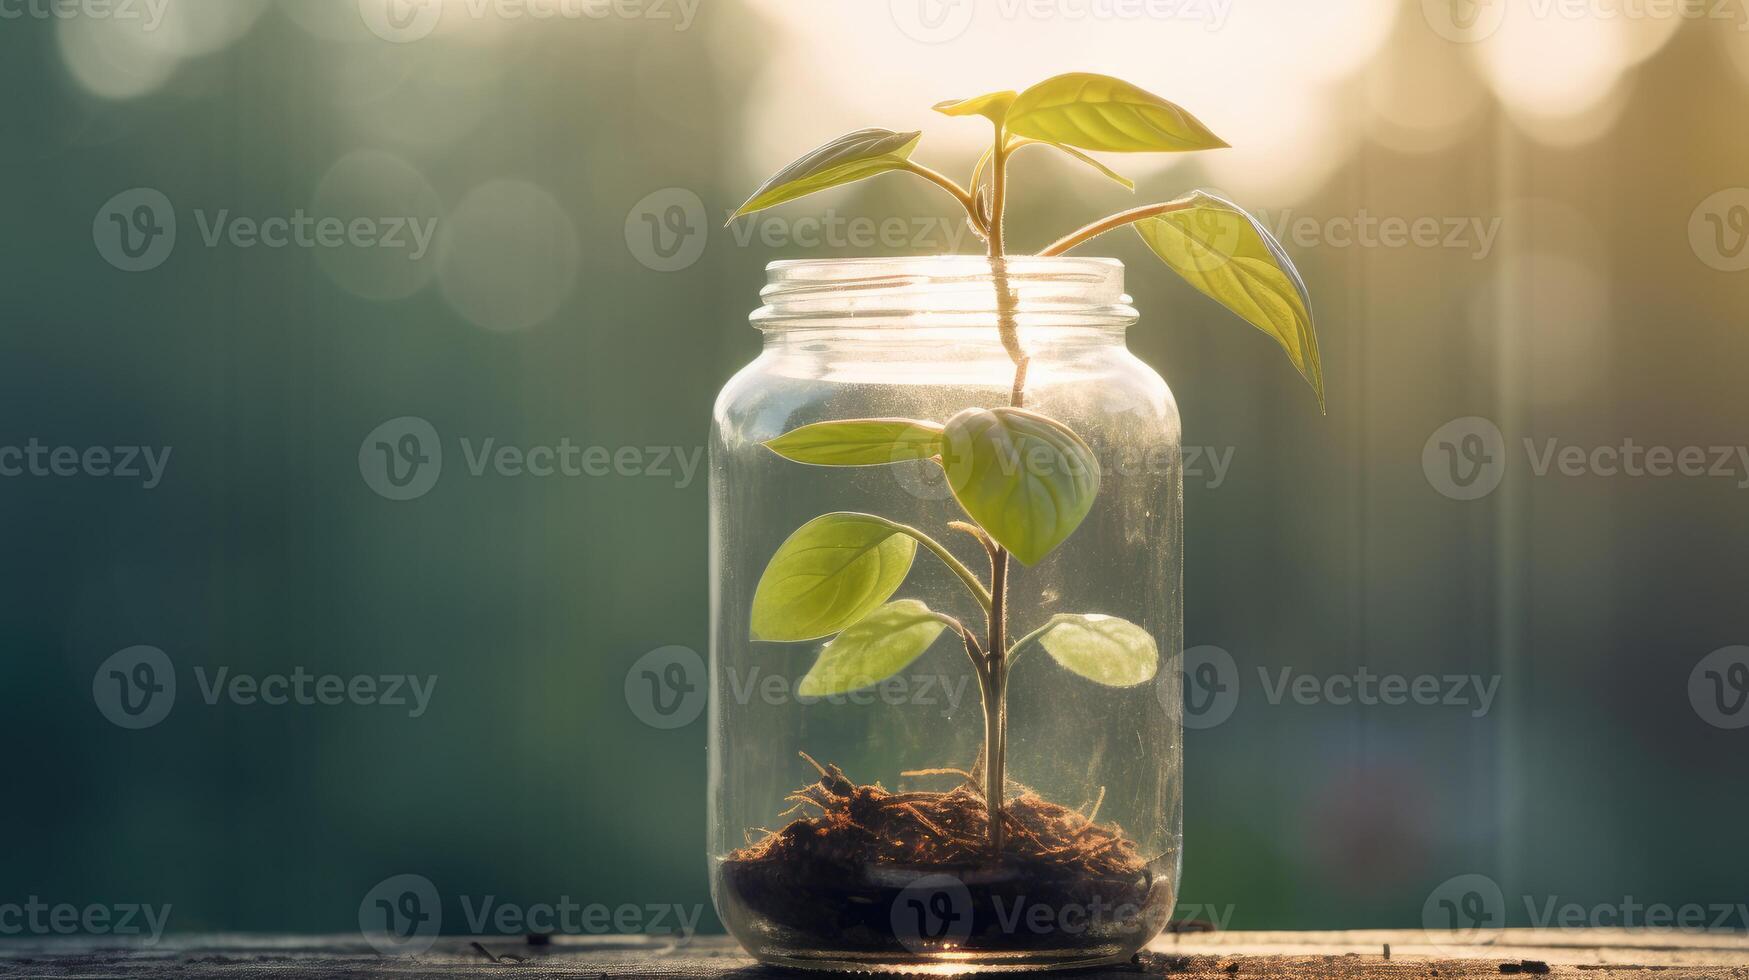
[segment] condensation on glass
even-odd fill
[[[1032,567],[1012,567],[1009,635],[1022,636],[1058,613],[1102,613],[1142,625],[1156,639],[1162,662],[1153,680],[1137,688],[1101,688],[1034,654],[1017,663],[1009,684],[1006,800],[1029,794],[1078,810],[1132,840],[1146,865],[1133,880],[1029,894],[1029,869],[1008,858],[951,866],[844,862],[827,883],[797,878],[753,889],[724,872],[737,851],[818,811],[796,806],[791,793],[822,778],[810,759],[896,793],[949,790],[955,775],[904,776],[917,770],[971,769],[980,757],[984,731],[978,683],[964,650],[949,632],[900,674],[861,692],[819,700],[796,696],[796,688],[822,644],[751,642],[749,611],[760,572],[786,536],[813,517],[836,510],[872,513],[924,529],[971,567],[989,567],[979,542],[946,526],[963,518],[937,465],[925,460],[870,467],[808,467],[780,458],[761,444],[798,426],[828,420],[877,417],[944,421],[964,408],[1007,406],[1015,367],[1000,341],[992,266],[980,257],[774,262],[752,324],[764,333],[763,351],[725,386],[715,406],[710,450],[712,620],[708,848],[715,905],[731,933],[760,960],[792,966],[872,971],[1033,969],[1123,961],[1161,930],[1176,898],[1181,840],[1182,463],[1179,415],[1165,381],[1125,347],[1125,330],[1136,321],[1118,261],[1080,258],[1010,259],[1006,268],[1022,346],[1030,358],[1025,405],[1069,425],[1093,448],[1102,484],[1090,515],[1059,549]],[[916,597],[970,624],[982,611],[943,564],[921,551],[896,598]],[[1132,896],[1127,908],[1105,908],[1113,896]]]

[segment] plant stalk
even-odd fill
[[[1009,553],[999,546],[992,554],[991,602],[983,703],[985,716],[985,794],[989,820],[988,843],[993,856],[1000,856],[1004,842],[1004,794],[1005,784],[1007,652],[1005,629],[1008,583]],[[1018,338],[1017,302],[1006,267],[1004,224],[1007,189],[1007,163],[1012,147],[1006,145],[1006,135],[998,125],[992,157],[992,193],[988,245],[996,296],[998,327],[1002,344],[1016,367],[1009,401],[1014,408],[1023,406],[1028,360]]]
[[[1039,252],[1039,256],[1044,257],[1059,255],[1101,234],[1119,227],[1152,217],[1185,209],[1191,205],[1187,202],[1179,201],[1148,205],[1123,211],[1089,224],[1066,235]]]

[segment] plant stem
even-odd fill
[[[1040,251],[1038,255],[1042,257],[1058,255],[1110,230],[1148,218],[1185,209],[1191,205],[1187,202],[1168,202],[1130,209],[1096,221],[1072,232]]]
[[[896,531],[914,539],[938,557],[968,588],[987,614],[993,607],[992,597],[978,577],[945,547],[920,530],[898,522],[877,517]]]
[[[992,553],[991,603],[983,704],[985,716],[985,792],[989,821],[988,840],[992,856],[1000,856],[1004,841],[1003,813],[1004,809],[1006,737],[1006,681],[1007,675],[1005,633],[1009,559],[1007,550],[999,547]],[[992,176],[989,253],[995,289],[999,332],[1002,344],[1016,367],[1009,403],[1016,408],[1023,405],[1028,359],[1018,340],[1017,301],[1009,280],[1005,254],[1004,223],[1007,189],[1007,162],[1010,151],[1003,128],[998,124],[991,162]]]
[[[973,195],[950,178],[924,165],[907,160],[905,169],[942,187],[955,197],[966,211],[972,227],[981,234],[988,235],[990,231],[980,216]]]

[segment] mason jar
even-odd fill
[[[1168,385],[1125,347],[1126,330],[1136,321],[1119,262],[1104,258],[954,257],[772,262],[753,325],[763,333],[763,352],[726,384],[715,405],[710,451],[712,617],[708,850],[715,906],[730,932],[759,960],[793,967],[859,971],[1043,969],[1125,961],[1164,928],[1176,897],[1181,845],[1182,469],[1180,419]],[[998,564],[960,498],[945,442],[939,455],[860,465],[801,463],[766,444],[807,425],[842,420],[912,420],[927,433],[974,408],[1074,433],[1097,467],[1097,492],[1080,523],[1050,552],[1024,564],[1002,549],[1004,643],[1030,637],[1005,658],[1000,718],[988,712],[990,668],[976,666],[991,617],[965,573],[990,590]],[[919,656],[864,686],[822,694],[809,681],[830,637],[757,639],[754,603],[769,564],[811,520],[844,513],[917,531],[909,568],[882,568],[894,601],[915,600],[940,621],[967,625],[966,636],[944,626]],[[1036,639],[1066,617],[1083,627],[1123,626],[1127,650],[1150,649],[1156,659],[1118,678],[1101,672],[1100,649]],[[994,846],[986,801],[997,783],[1001,802]],[[989,739],[1000,739],[999,766],[986,765]],[[863,588],[840,575],[818,589]],[[1017,363],[1024,358],[1023,392],[1016,398]]]

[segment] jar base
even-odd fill
[[[1134,951],[1095,955],[1084,949],[1050,950],[1029,950],[1024,952],[963,954],[941,953],[902,958],[874,954],[866,955],[818,952],[784,952],[756,949],[748,951],[761,963],[788,968],[822,972],[909,975],[932,974],[1019,973],[1112,966],[1128,964],[1136,955]]]

